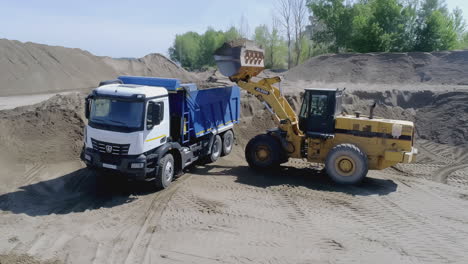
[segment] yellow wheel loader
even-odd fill
[[[294,111],[286,99],[274,85],[282,80],[278,77],[270,78],[253,81],[252,77],[256,76],[264,70],[264,51],[255,45],[252,41],[242,39],[226,43],[215,52],[215,58],[219,71],[240,87],[258,98],[273,114],[274,119],[278,127],[251,139],[245,148],[245,157],[250,167],[259,170],[267,170],[275,168],[281,164],[287,162],[289,158],[306,159],[311,162],[324,164],[327,173],[333,181],[342,184],[356,184],[365,178],[369,170],[380,170],[394,165],[398,163],[409,163],[414,162],[417,154],[417,149],[413,147],[414,139],[414,122],[375,118],[373,114],[374,104],[368,116],[364,116],[357,112],[356,115],[347,115],[343,113],[341,108],[343,91],[338,89],[321,89],[309,88],[305,89],[302,106],[298,116]]]

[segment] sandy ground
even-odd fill
[[[466,144],[467,125],[466,92],[416,90],[414,91],[355,91],[344,98],[345,110],[365,110],[370,101],[382,102],[376,110],[376,115],[412,120],[419,126],[417,146],[421,153],[416,164],[403,164],[381,171],[371,171],[367,180],[359,186],[339,186],[330,181],[320,169],[300,160],[292,160],[279,171],[272,174],[258,174],[250,170],[244,161],[243,148],[252,136],[272,126],[270,118],[256,99],[245,95],[242,101],[242,121],[236,129],[238,142],[233,153],[215,163],[191,168],[167,190],[155,192],[152,183],[129,183],[118,178],[106,184],[99,184],[94,173],[86,169],[77,159],[81,146],[83,119],[82,92],[55,96],[39,104],[0,111],[0,181],[0,263],[353,263],[466,263],[468,259],[468,148]],[[301,96],[294,93],[287,98],[296,110],[300,106]]]
[[[269,117],[255,98],[244,96],[242,103],[242,121],[236,129],[238,142],[233,153],[213,164],[191,168],[167,190],[155,192],[152,183],[129,183],[118,178],[106,184],[99,184],[94,173],[86,169],[77,159],[81,144],[83,121],[82,101],[85,94],[57,95],[42,103],[0,112],[0,167],[0,235],[0,263],[292,263],[466,263],[468,259],[468,174],[466,136],[466,92],[402,91],[376,91],[351,92],[344,99],[347,110],[365,110],[370,101],[381,100],[376,115],[412,120],[425,129],[419,132],[417,146],[421,153],[416,164],[403,164],[381,171],[371,171],[367,180],[359,186],[338,186],[330,181],[320,169],[300,160],[292,160],[278,172],[269,175],[255,173],[248,168],[243,158],[243,148],[250,137],[272,126]],[[291,95],[287,98],[296,110],[300,104],[300,95]]]
[[[14,182],[7,188],[3,185],[0,197],[0,252],[12,256],[26,254],[41,260],[56,260],[71,263],[464,263],[468,260],[468,188],[467,151],[422,141],[418,144],[422,151],[423,163],[407,165],[382,171],[371,171],[369,177],[362,185],[350,187],[337,186],[318,170],[301,161],[292,162],[273,175],[255,174],[244,163],[239,145],[232,155],[210,165],[193,168],[168,189],[154,193],[150,183],[128,184],[118,180],[107,186],[96,188],[95,176],[78,162],[68,162],[53,164],[30,164],[14,171]],[[446,158],[440,148],[458,156]]]

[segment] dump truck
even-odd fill
[[[239,122],[240,102],[240,91],[237,85],[204,89],[200,89],[194,84],[183,84],[180,80],[176,79],[130,76],[121,76],[115,80],[101,82],[99,86],[86,98],[85,115],[88,120],[84,135],[84,146],[81,157],[88,167],[102,174],[119,173],[131,179],[153,181],[158,188],[167,188],[175,176],[181,173],[183,169],[196,161],[213,162],[223,155],[228,155],[232,150],[234,139],[233,126]]]
[[[215,51],[214,57],[220,72],[240,87],[260,100],[272,113],[277,127],[255,137],[249,141],[245,149],[245,157],[250,167],[257,170],[268,170],[275,169],[290,159],[304,159],[310,162],[324,164],[327,173],[333,181],[342,184],[357,184],[365,178],[369,170],[380,170],[397,164],[414,162],[418,152],[414,145],[414,136],[415,128],[413,122],[400,120],[393,120],[374,117],[373,113],[376,103],[372,106],[369,115],[362,115],[357,111],[354,116],[346,114],[341,109],[343,90],[335,89],[305,88],[302,105],[298,115],[294,111],[292,107],[274,84],[282,80],[278,77],[255,80],[253,79],[264,70],[264,51],[246,38],[225,43],[222,47]]]

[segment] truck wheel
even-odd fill
[[[327,173],[334,182],[341,184],[354,184],[358,183],[363,180],[366,176],[368,172],[368,163],[367,156],[359,148],[354,145],[350,144],[341,144],[334,147],[329,153],[326,159],[325,164],[325,168]]]
[[[219,135],[216,135],[214,139],[213,144],[211,149],[211,153],[208,157],[208,162],[215,162],[221,155],[223,146],[221,138]]]
[[[270,135],[266,134],[262,134],[255,137],[249,141],[246,147],[245,152],[245,156],[248,163],[251,168],[260,170],[264,170],[273,169],[279,167],[280,163],[282,149],[279,142],[275,138]]]
[[[173,179],[174,175],[174,168],[175,170],[174,163],[174,159],[172,155],[173,154],[166,154],[164,157],[159,160],[159,165],[155,179],[155,183],[157,188],[160,189],[164,189],[168,187],[171,183]]]
[[[233,130],[227,130],[223,135],[223,140],[222,155],[225,156],[231,153],[233,147],[234,139],[234,135],[232,131]]]

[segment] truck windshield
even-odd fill
[[[134,130],[142,128],[143,124],[144,106],[144,102],[127,101],[107,98],[97,98],[93,100],[90,116],[90,122],[98,126],[105,126],[111,128],[126,128]]]

